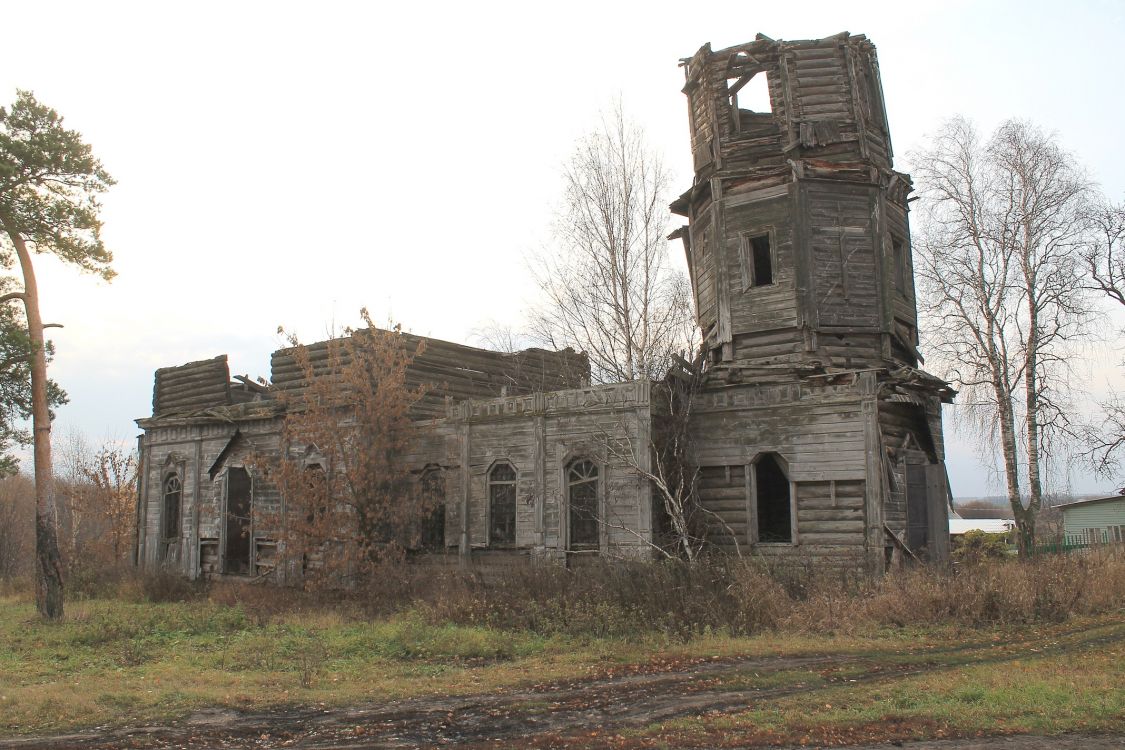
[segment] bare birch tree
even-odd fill
[[[690,349],[693,329],[689,286],[685,275],[669,266],[667,239],[669,176],[659,156],[650,148],[640,127],[628,120],[619,103],[603,120],[600,128],[581,139],[564,170],[564,201],[555,229],[557,245],[529,260],[544,301],[529,317],[530,335],[536,342],[551,349],[574,348],[588,353],[594,381],[619,382],[645,377],[658,380],[668,368],[673,353]]]
[[[921,283],[923,310],[930,318],[927,345],[945,367],[945,376],[962,390],[962,407],[972,410],[984,432],[998,438],[1003,458],[1008,499],[1018,528],[1021,554],[1034,550],[1036,515],[1042,505],[1044,464],[1054,450],[1053,438],[1074,435],[1068,400],[1070,373],[1068,362],[1074,340],[1084,334],[1092,310],[1081,281],[1080,245],[1090,185],[1082,169],[1054,138],[1030,123],[1007,120],[983,143],[969,120],[956,118],[946,123],[928,148],[912,156],[923,199],[923,224],[917,240],[917,274]]]
[[[1082,254],[1089,287],[1095,292],[1125,308],[1125,203],[1115,204],[1103,201],[1093,205],[1087,214],[1087,228],[1090,237]],[[1120,455],[1125,446],[1125,397],[1115,391],[1100,405],[1103,416],[1100,424],[1092,425],[1085,430],[1085,455],[1099,476],[1110,477],[1118,473],[1121,467]]]

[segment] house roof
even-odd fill
[[[1125,501],[1125,495],[1119,495],[1105,497],[1080,500],[1058,506],[1060,510],[1065,511],[1073,507],[1113,501]]]
[[[1008,519],[971,519],[949,518],[949,534],[958,535],[974,530],[979,530],[988,533],[1005,533],[1014,527],[1014,520]]]

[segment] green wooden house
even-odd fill
[[[1084,545],[1118,543],[1125,543],[1125,494],[1108,497],[1078,501],[1061,506],[1064,525],[1064,540],[1067,545]]]

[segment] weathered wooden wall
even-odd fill
[[[738,385],[711,388],[698,395],[693,407],[694,461],[700,466],[704,505],[719,515],[734,534],[742,551],[773,557],[797,557],[812,565],[830,565],[864,569],[883,554],[882,542],[872,550],[867,538],[867,441],[871,411],[863,406],[874,398],[854,380],[842,385],[793,382],[788,384]],[[752,488],[754,465],[764,453],[780,455],[787,467],[795,513],[792,543],[756,543],[755,497]],[[712,528],[714,542],[733,552],[734,540],[720,528]],[[723,483],[729,472],[734,480]]]
[[[650,385],[646,380],[628,383],[485,400],[470,400],[451,406],[446,419],[432,423],[426,447],[410,460],[417,465],[441,465],[445,471],[448,522],[446,544],[460,544],[462,507],[468,507],[467,544],[473,550],[490,549],[488,531],[489,473],[497,463],[509,463],[517,474],[516,539],[511,551],[559,556],[568,549],[565,468],[575,459],[588,458],[600,467],[599,496],[602,530],[600,550],[610,555],[644,555],[652,538],[651,491],[633,468],[637,465],[649,466]]]
[[[652,537],[651,491],[634,466],[648,466],[650,384],[646,381],[460,402],[447,408],[444,418],[419,421],[416,444],[404,461],[419,478],[424,470],[440,470],[445,490],[446,544],[453,551],[462,543],[462,509],[468,507],[467,544],[471,551],[563,558],[568,550],[566,468],[573,459],[588,458],[599,466],[599,513],[603,528],[598,553],[634,557],[647,555]],[[275,455],[280,448],[283,413],[277,401],[266,401],[197,414],[143,420],[141,504],[143,518],[140,561],[146,568],[164,564],[191,576],[221,574],[225,546],[223,521],[227,471],[232,467],[247,467],[253,479],[252,571],[256,574],[269,572],[284,501],[253,465],[252,457]],[[499,548],[488,543],[489,471],[497,462],[509,463],[517,473],[516,543]],[[170,543],[162,538],[163,480],[172,472],[181,478],[183,489],[180,535]]]
[[[268,454],[277,450],[281,424],[273,405],[269,403],[229,407],[226,418],[174,417],[146,422],[146,430],[141,442],[140,492],[139,561],[144,567],[167,566],[194,577],[201,571],[218,573],[218,557],[223,535],[222,520],[224,508],[227,469],[232,466],[249,467],[251,456],[256,453]],[[171,474],[178,475],[182,485],[182,495],[179,536],[171,540],[162,539],[163,482]],[[277,513],[280,501],[277,492],[264,481],[254,486],[254,503],[263,517]],[[267,527],[254,530],[254,543],[276,541],[276,533]]]

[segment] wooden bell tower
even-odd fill
[[[708,44],[683,62],[694,168],[693,184],[671,207],[689,222],[674,234],[684,241],[706,360],[703,383],[692,399],[692,453],[699,472],[698,497],[711,516],[708,540],[727,549],[882,574],[887,566],[914,560],[942,561],[948,557],[947,490],[940,406],[953,398],[949,385],[921,370],[908,220],[909,176],[895,171],[875,49],[864,36],[844,33],[820,40],[778,41],[759,35],[751,42],[714,52]]]
[[[693,185],[671,207],[690,221],[678,233],[686,247],[700,326],[711,364],[740,370],[792,366],[799,368],[918,365],[917,326],[907,216],[910,177],[894,171],[875,48],[865,37],[843,34],[820,40],[780,42],[759,35],[755,41],[716,52],[706,45],[684,63],[695,176]],[[757,85],[763,91],[757,103],[747,101],[747,93]]]

